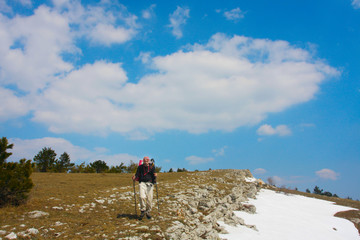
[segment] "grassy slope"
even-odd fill
[[[54,173],[33,173],[32,178],[35,185],[32,191],[28,203],[19,207],[7,207],[0,209],[0,230],[4,230],[8,233],[24,231],[29,228],[35,228],[39,230],[38,238],[43,239],[57,237],[61,238],[82,239],[86,238],[97,239],[107,238],[112,239],[124,238],[132,236],[139,236],[143,239],[164,239],[164,231],[176,220],[183,221],[182,216],[177,215],[181,205],[172,200],[174,194],[188,190],[191,184],[208,182],[208,178],[192,173],[184,173],[158,173],[160,208],[160,216],[158,212],[158,205],[156,191],[154,191],[154,197],[153,220],[144,220],[140,223],[136,218],[134,204],[132,174],[76,174]],[[32,219],[28,213],[36,210],[46,212],[48,216]],[[214,172],[211,176],[216,177],[219,173]],[[136,183],[137,198],[138,196],[138,184]],[[104,200],[104,203],[100,203],[95,200]],[[222,187],[226,191],[226,185]],[[92,207],[95,202],[96,206]],[[79,212],[83,209],[83,213]]]
[[[156,191],[154,193],[154,199],[153,220],[144,220],[140,222],[135,219],[135,214],[133,192],[133,183],[131,179],[131,174],[72,174],[50,173],[33,173],[32,178],[35,185],[27,204],[19,207],[7,207],[0,209],[0,230],[4,230],[8,233],[13,232],[17,233],[33,227],[41,232],[35,236],[39,239],[58,238],[82,239],[86,238],[95,239],[114,239],[138,236],[142,239],[164,239],[164,232],[175,220],[183,221],[182,216],[178,214],[182,206],[172,199],[175,194],[191,194],[191,186],[195,184],[216,184],[218,188],[228,192],[228,185],[213,182],[212,177],[221,177],[223,173],[212,171],[210,177],[195,173],[160,173],[158,177],[159,184],[160,216],[158,210]],[[339,204],[360,209],[360,202],[343,199],[332,198],[288,190],[284,190],[295,194],[299,194],[311,197],[316,197],[336,202]],[[36,210],[47,212],[48,216],[32,219],[28,213]],[[360,218],[360,211],[342,213],[338,216],[349,218]],[[136,191],[138,187],[136,183]]]

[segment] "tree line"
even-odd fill
[[[91,163],[87,164],[84,162],[78,165],[71,163],[70,157],[67,151],[60,155],[59,159],[56,159],[57,154],[54,150],[49,147],[45,147],[34,157],[34,161],[32,166],[34,169],[34,171],[43,172],[57,172],[80,173],[133,173],[136,171],[138,164],[132,161],[127,165],[121,162],[119,165],[109,167],[105,161],[101,160],[97,160]],[[160,172],[162,167],[156,167],[155,172]]]

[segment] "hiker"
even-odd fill
[[[152,208],[153,192],[153,185],[156,184],[156,179],[157,175],[155,172],[155,167],[153,163],[150,163],[150,158],[148,157],[144,157],[143,160],[142,165],[139,165],[137,169],[136,174],[132,177],[133,181],[139,181],[140,203],[140,209],[141,213],[139,218],[141,221],[145,214],[148,219],[151,219],[151,215],[150,212]]]

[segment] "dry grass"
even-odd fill
[[[133,183],[131,179],[132,174],[77,174],[55,173],[32,173],[32,179],[35,185],[31,193],[29,201],[24,205],[17,207],[7,207],[0,209],[0,230],[4,230],[8,233],[24,231],[30,228],[35,228],[39,230],[38,239],[57,238],[83,239],[87,238],[94,239],[119,239],[134,236],[139,236],[143,239],[165,239],[163,232],[176,220],[180,221],[184,219],[176,213],[180,206],[172,200],[177,193],[185,194],[192,184],[209,183],[209,178],[204,176],[198,176],[193,173],[182,172],[182,173],[158,173],[160,208],[160,216],[158,212],[158,205],[156,191],[154,191],[154,197],[153,220],[145,219],[141,222],[136,219],[134,201]],[[28,213],[33,211],[42,211],[50,214],[47,216],[32,219]],[[228,192],[228,186],[217,183],[218,186]],[[214,171],[211,175],[215,177],[221,174]],[[136,183],[137,198],[138,196],[138,184]],[[137,215],[140,212],[137,207]]]
[[[17,207],[7,207],[0,209],[0,230],[4,230],[8,233],[13,232],[17,233],[30,228],[35,228],[40,230],[35,239],[67,239],[125,239],[129,237],[137,236],[142,239],[165,239],[164,231],[176,220],[181,222],[185,219],[177,212],[184,207],[174,198],[178,194],[183,194],[191,196],[193,187],[212,184],[219,190],[216,194],[220,196],[230,193],[232,185],[216,182],[214,177],[223,177],[225,173],[218,171],[207,171],[205,175],[201,172],[159,173],[158,178],[159,185],[160,215],[158,213],[158,204],[155,190],[154,195],[153,220],[138,221],[135,214],[133,192],[133,183],[131,179],[131,174],[76,174],[54,173],[32,173],[32,179],[35,185],[27,204]],[[339,204],[360,209],[360,202],[343,199],[338,199],[287,190],[292,193],[334,201]],[[48,216],[32,219],[28,213],[36,210],[46,212]],[[341,216],[349,219],[359,214],[359,211],[347,213]],[[226,179],[227,183],[231,183],[232,179]],[[139,186],[136,182],[136,192]]]

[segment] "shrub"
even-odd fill
[[[25,203],[28,197],[28,194],[31,190],[33,186],[32,180],[31,180],[30,176],[32,172],[31,161],[23,159],[18,163],[14,162],[4,163],[0,166],[0,208],[8,204],[17,206],[23,203]]]
[[[13,148],[13,144],[9,145],[6,137],[2,137],[0,144],[0,207],[2,207],[9,204],[17,206],[25,202],[28,198],[28,194],[31,190],[33,186],[30,176],[32,172],[32,165],[31,160],[21,159],[19,163],[13,162],[6,162],[7,158],[13,154],[6,151]]]

